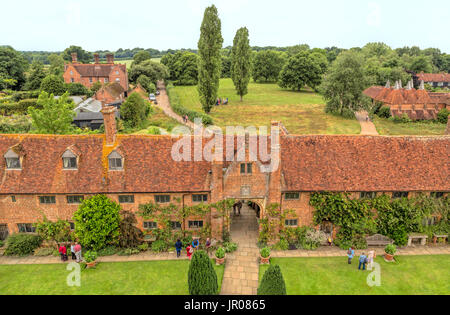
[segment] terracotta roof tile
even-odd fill
[[[417,74],[419,81],[430,82],[450,82],[450,74],[446,73],[439,73],[435,74],[425,73],[419,73],[421,74]]]

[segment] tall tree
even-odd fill
[[[144,61],[149,60],[151,59],[151,55],[148,51],[142,50],[144,51],[139,51],[138,53],[134,55],[133,59],[133,63],[136,64],[142,63]]]
[[[256,52],[253,64],[252,75],[255,82],[276,82],[283,67],[286,61],[286,53],[271,50]]]
[[[126,126],[132,128],[138,127],[142,127],[145,122],[150,104],[140,96],[140,94],[134,91],[121,106],[120,111],[120,115],[124,121]]]
[[[34,61],[31,66],[30,73],[27,79],[25,86],[24,85],[25,90],[36,90],[40,88],[42,81],[45,77],[46,75],[44,69],[44,65],[39,61]]]
[[[72,58],[71,54],[73,53],[77,53],[77,58],[78,62],[83,63],[88,63],[92,62],[93,58],[93,54],[81,48],[83,47],[75,46],[70,46],[69,48],[65,49],[63,53],[62,54],[64,60],[72,62]]]
[[[290,88],[294,90],[300,90],[306,85],[313,89],[315,89],[321,83],[323,70],[317,59],[308,52],[304,51],[290,57],[288,61],[280,74],[280,79],[279,83],[280,87],[285,88]]]
[[[25,72],[29,66],[28,63],[21,53],[20,53],[9,46],[0,46],[0,77],[3,78],[4,84],[7,88],[20,89],[26,81],[25,76]]]
[[[354,117],[354,112],[364,106],[363,90],[367,87],[367,80],[364,73],[364,58],[358,53],[352,51],[348,51],[340,54],[327,73],[322,84],[323,94],[326,101],[326,112],[330,112],[349,117]]]
[[[59,98],[55,99],[53,94],[49,94],[43,90],[39,96],[37,104],[41,109],[37,109],[31,106],[28,110],[32,119],[32,124],[38,133],[45,134],[67,134],[73,129],[72,122],[75,113],[73,110],[73,103],[71,99],[70,100],[67,92]]]
[[[231,53],[232,67],[231,66],[232,75],[232,79],[236,89],[237,93],[240,97],[242,102],[243,98],[248,92],[248,85],[250,80],[251,74],[251,49],[249,39],[249,33],[247,28],[243,27],[238,30],[235,36]]]
[[[206,113],[210,112],[216,101],[218,93],[220,76],[221,74],[221,51],[223,40],[221,33],[221,22],[218,16],[218,12],[216,7],[213,5],[210,7],[206,8],[201,28],[201,35],[198,43],[199,61],[198,88],[200,99],[203,109]]]
[[[60,55],[56,54],[52,54],[48,56],[48,60],[50,64],[49,71],[50,74],[52,74],[60,76],[63,74],[64,70],[64,60]]]

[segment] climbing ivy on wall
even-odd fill
[[[329,221],[339,227],[336,243],[343,248],[350,246],[361,247],[366,247],[364,237],[369,234],[378,233],[385,235],[393,239],[398,246],[406,245],[409,233],[427,233],[431,234],[441,232],[449,233],[449,211],[450,205],[449,198],[434,198],[423,194],[413,198],[407,198],[393,199],[386,195],[379,196],[373,199],[350,199],[349,194],[341,193],[312,193],[310,203],[315,208],[314,215],[314,224],[318,225],[325,221]],[[438,225],[426,227],[422,224],[423,220],[432,216],[439,217]]]
[[[265,211],[265,217],[260,220],[260,230],[258,242],[261,246],[275,242],[279,238],[280,234],[279,232],[284,229],[285,219],[289,216],[295,218],[296,214],[295,210],[287,209],[282,211],[279,204],[274,203],[269,205],[268,205]]]

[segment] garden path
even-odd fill
[[[367,121],[366,122],[366,118],[369,116],[368,115],[367,111],[361,111],[355,113],[356,117],[359,122],[361,126],[361,135],[379,135],[379,134],[376,129],[375,125],[371,120]]]
[[[226,262],[222,284],[221,295],[257,295],[259,268],[259,250],[257,246],[258,234],[258,225],[255,211],[244,203],[240,216],[234,216],[232,220],[231,231],[231,240],[239,245],[237,251],[226,256]]]

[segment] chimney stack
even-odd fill
[[[95,64],[99,64],[101,62],[99,60],[100,58],[98,53],[94,53],[94,60]]]
[[[113,106],[104,106],[101,111],[103,115],[104,122],[104,126],[106,138],[106,146],[110,146],[114,145],[116,137],[117,132],[116,127],[116,123],[115,116],[116,108]]]
[[[106,56],[107,60],[107,63],[110,64],[114,64],[114,54],[110,53],[109,52]]]
[[[74,64],[78,63],[77,58],[77,53],[75,52],[73,53],[71,53],[72,61],[73,65]]]

